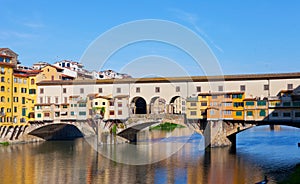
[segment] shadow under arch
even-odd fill
[[[137,96],[138,97],[134,97],[131,102],[131,106],[132,114],[147,114],[147,105],[146,101],[143,97]]]
[[[42,139],[47,140],[72,140],[84,136],[77,126],[71,124],[61,123],[57,123],[53,124],[48,124],[33,130],[27,134],[31,135],[42,138]]]

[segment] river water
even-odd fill
[[[0,183],[25,183],[62,183],[66,184],[71,183],[102,183],[106,184],[117,183],[196,183],[211,184],[226,183],[230,184],[253,183],[257,182],[263,179],[264,175],[268,176],[270,183],[276,183],[285,178],[291,173],[294,166],[300,162],[300,148],[297,147],[297,143],[300,142],[300,129],[285,127],[281,127],[281,131],[270,131],[269,127],[265,126],[261,127],[256,127],[245,131],[237,135],[237,147],[235,152],[228,148],[216,148],[203,150],[203,140],[201,136],[192,132],[187,136],[188,131],[185,129],[175,129],[172,133],[159,131],[145,131],[140,133],[138,137],[142,145],[152,144],[156,145],[150,148],[140,149],[134,149],[140,155],[147,155],[148,163],[142,163],[146,165],[131,165],[127,163],[119,163],[119,161],[126,158],[120,155],[127,153],[131,153],[134,147],[128,147],[124,144],[115,149],[109,147],[101,146],[102,154],[98,154],[88,142],[83,138],[72,141],[59,141],[24,144],[5,146],[0,146]],[[165,150],[169,150],[170,145],[180,143],[179,150],[174,152],[168,152],[167,156],[159,160],[150,159],[156,157],[157,152],[161,151],[165,154]],[[114,155],[113,160],[108,159],[109,155]],[[133,157],[139,157],[133,154]],[[111,150],[107,152],[103,150]]]

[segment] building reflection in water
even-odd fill
[[[1,160],[0,169],[0,183],[71,183],[102,183],[106,184],[115,183],[188,183],[192,184],[197,183],[234,183],[254,183],[263,178],[263,174],[260,169],[246,162],[241,158],[229,153],[229,149],[225,148],[218,148],[205,151],[199,149],[200,136],[195,137],[186,144],[179,151],[168,158],[152,164],[142,165],[133,165],[121,164],[108,159],[99,154],[83,139],[78,139],[74,141],[50,142],[28,144],[12,145],[5,147],[0,147],[0,156]],[[155,139],[169,134],[160,132],[148,132],[140,134],[140,139],[144,141],[146,137],[151,137]],[[158,145],[142,152],[150,156],[161,150],[166,148],[167,144],[156,144]],[[181,135],[180,132],[176,132],[172,136]],[[114,149],[111,148],[111,153],[118,154],[114,153]]]

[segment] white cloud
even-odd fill
[[[37,22],[24,22],[23,25],[30,28],[41,28],[45,27],[44,24]]]
[[[209,41],[211,45],[221,52],[223,53],[224,52],[222,48],[215,43],[206,33],[197,23],[199,19],[198,15],[191,13],[178,9],[171,9],[169,10],[175,13],[176,13],[177,17],[182,20],[190,24],[191,24],[194,29],[195,30],[204,38],[208,41]]]

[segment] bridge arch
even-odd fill
[[[184,110],[184,108],[182,107],[184,107],[186,102],[184,98],[180,96],[173,96],[170,100],[168,109],[168,113],[171,114],[181,114]]]
[[[143,97],[139,96],[135,97],[134,97],[131,102],[130,107],[132,114],[147,114],[147,105],[146,101]]]
[[[166,100],[164,98],[157,96],[155,96],[151,98],[149,106],[149,114],[162,114],[166,113]]]

